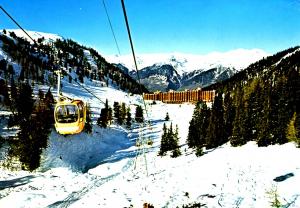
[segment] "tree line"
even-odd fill
[[[106,128],[111,125],[113,121],[117,123],[119,125],[125,125],[130,130],[133,120],[131,112],[131,108],[124,103],[114,102],[113,107],[109,106],[108,101],[106,98],[105,106],[101,109],[100,116],[97,120],[97,125],[101,127]],[[141,106],[137,105],[135,108],[135,113],[134,120],[139,123],[141,123],[144,121],[143,110]]]
[[[231,79],[221,83],[215,84],[207,89],[216,89],[216,95],[211,108],[208,107],[205,102],[200,102],[196,104],[191,122],[190,123],[187,141],[188,146],[192,148],[196,148],[196,154],[201,155],[204,147],[209,148],[215,148],[229,141],[232,146],[239,146],[251,141],[257,142],[258,146],[266,146],[276,144],[283,144],[290,141],[293,141],[300,145],[300,117],[299,113],[300,85],[300,54],[299,47],[295,47],[266,58],[258,62],[251,65],[245,70],[235,75]]]

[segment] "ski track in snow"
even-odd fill
[[[63,208],[68,207],[73,203],[75,202],[94,189],[112,180],[117,177],[123,172],[127,171],[133,164],[134,163],[133,159],[130,159],[122,169],[122,172],[118,172],[113,174],[109,176],[104,178],[98,177],[94,180],[91,181],[90,184],[79,191],[70,193],[64,200],[56,202],[46,207],[51,208]]]
[[[136,165],[138,158],[143,156],[142,155],[143,147],[139,147],[134,153],[135,157],[131,157],[128,154],[127,157],[130,157],[124,166],[121,169],[121,171],[116,172],[108,176],[103,178],[98,176],[94,179],[90,181],[89,185],[85,186],[85,187],[78,191],[75,191],[71,193],[65,198],[62,200],[55,202],[52,204],[47,206],[47,208],[63,208],[71,206],[72,204],[76,202],[87,194],[91,193],[95,189],[100,187],[104,184],[121,176],[122,175],[126,174],[126,172],[133,168],[136,169]],[[147,131],[149,127],[142,127],[136,124],[136,128],[132,129],[130,133],[129,134],[131,139],[136,140],[138,139],[139,135],[139,133],[143,131],[146,134],[152,133]],[[133,171],[134,176],[135,175],[139,173]],[[109,158],[104,161],[108,161],[111,159]],[[110,157],[113,159],[114,155]],[[139,178],[139,175],[135,177]],[[151,128],[156,128],[154,127],[150,127]]]

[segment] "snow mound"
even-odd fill
[[[105,129],[94,126],[94,132],[90,135],[83,133],[75,135],[62,136],[53,131],[50,137],[48,148],[44,152],[43,156],[43,160],[41,170],[45,171],[52,168],[63,167],[67,167],[74,171],[86,172],[89,169],[96,166],[104,160],[118,151],[128,148],[132,146],[132,142],[128,141],[126,131],[116,127]]]

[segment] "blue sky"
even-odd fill
[[[158,0],[154,1],[144,0],[125,0],[132,35],[136,53],[161,53],[176,52],[200,54],[204,54],[214,51],[226,51],[241,48],[251,49],[260,48],[270,53],[274,53],[293,46],[300,45],[300,0]],[[31,30],[58,34],[66,38],[70,38],[84,45],[95,48],[105,55],[112,55],[118,53],[101,0],[2,0],[0,4],[26,29]],[[125,26],[120,0],[105,0],[122,56],[131,52]],[[17,27],[0,10],[0,29]]]

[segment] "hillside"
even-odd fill
[[[211,85],[203,90],[216,90],[216,96],[211,109],[209,109],[203,104],[198,104],[191,123],[189,136],[188,140],[189,146],[198,148],[200,152],[203,147],[210,148],[217,147],[229,141],[234,146],[240,146],[245,144],[250,141],[255,141],[260,146],[265,146],[277,144],[282,144],[293,141],[300,145],[299,135],[300,123],[299,115],[300,83],[299,61],[300,55],[299,46],[278,53],[261,60],[251,65],[246,69],[236,74],[225,81]],[[200,135],[199,137],[193,135]]]
[[[113,65],[109,63],[95,50],[81,45],[69,39],[65,39],[56,35],[37,32],[27,31],[35,40],[37,44],[33,44],[31,40],[19,30],[5,30],[1,32],[0,46],[3,47],[0,54],[1,66],[0,70],[5,74],[1,77],[6,79],[10,75],[14,75],[16,80],[30,79],[39,83],[46,83],[51,86],[54,85],[53,80],[55,80],[54,70],[59,69],[63,69],[72,74],[74,74],[74,77],[69,77],[70,82],[75,81],[83,83],[84,78],[88,79],[101,81],[105,86],[112,85],[120,89],[136,94],[148,91],[144,86],[140,86],[136,81]],[[14,71],[9,72],[5,70],[7,65],[13,65]]]

